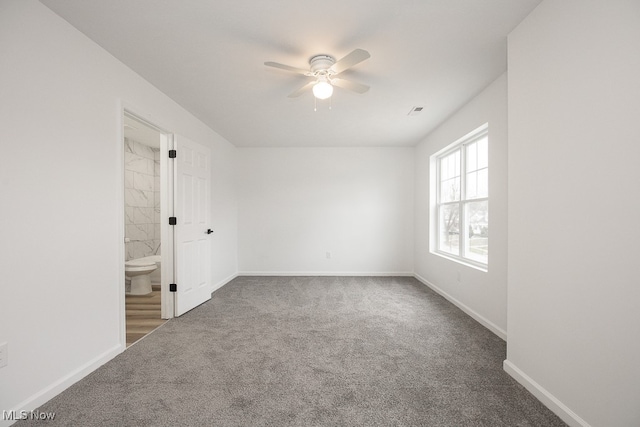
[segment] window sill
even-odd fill
[[[461,258],[442,252],[434,251],[430,251],[431,255],[435,255],[453,262],[484,272],[488,272],[488,266],[480,263],[475,263],[472,261],[467,259]]]

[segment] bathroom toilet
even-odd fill
[[[143,295],[152,292],[151,282],[151,278],[150,274],[157,269],[157,264],[151,260],[146,259],[137,259],[125,262],[125,276],[131,280],[131,286],[129,294],[132,295]]]

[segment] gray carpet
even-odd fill
[[[20,422],[16,425],[133,426],[167,426],[190,425],[243,426],[562,426],[566,425],[502,370],[506,349],[504,342],[431,290],[412,278],[364,277],[239,277],[213,294],[213,299],[178,319],[173,320],[38,409],[57,412],[54,422]]]

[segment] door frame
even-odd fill
[[[125,202],[124,193],[124,117],[128,116],[152,128],[160,133],[160,152],[165,154],[160,156],[160,188],[161,204],[160,208],[161,228],[161,315],[162,319],[169,319],[174,317],[174,299],[169,290],[169,284],[174,276],[174,251],[173,232],[169,226],[167,218],[173,214],[173,165],[168,160],[168,150],[173,149],[174,134],[162,126],[150,115],[143,113],[138,109],[121,101],[119,107],[119,122],[117,150],[117,161],[118,203],[117,210],[119,230],[118,237],[118,276],[117,282],[120,305],[120,342],[122,350],[126,349],[126,320],[125,289],[125,274],[124,261],[126,256],[125,243],[125,232],[124,209]]]

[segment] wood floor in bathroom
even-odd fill
[[[161,295],[159,287],[154,286],[152,292],[147,295],[126,295],[126,343],[127,347],[140,339],[158,327],[166,322],[166,320],[161,319]]]

